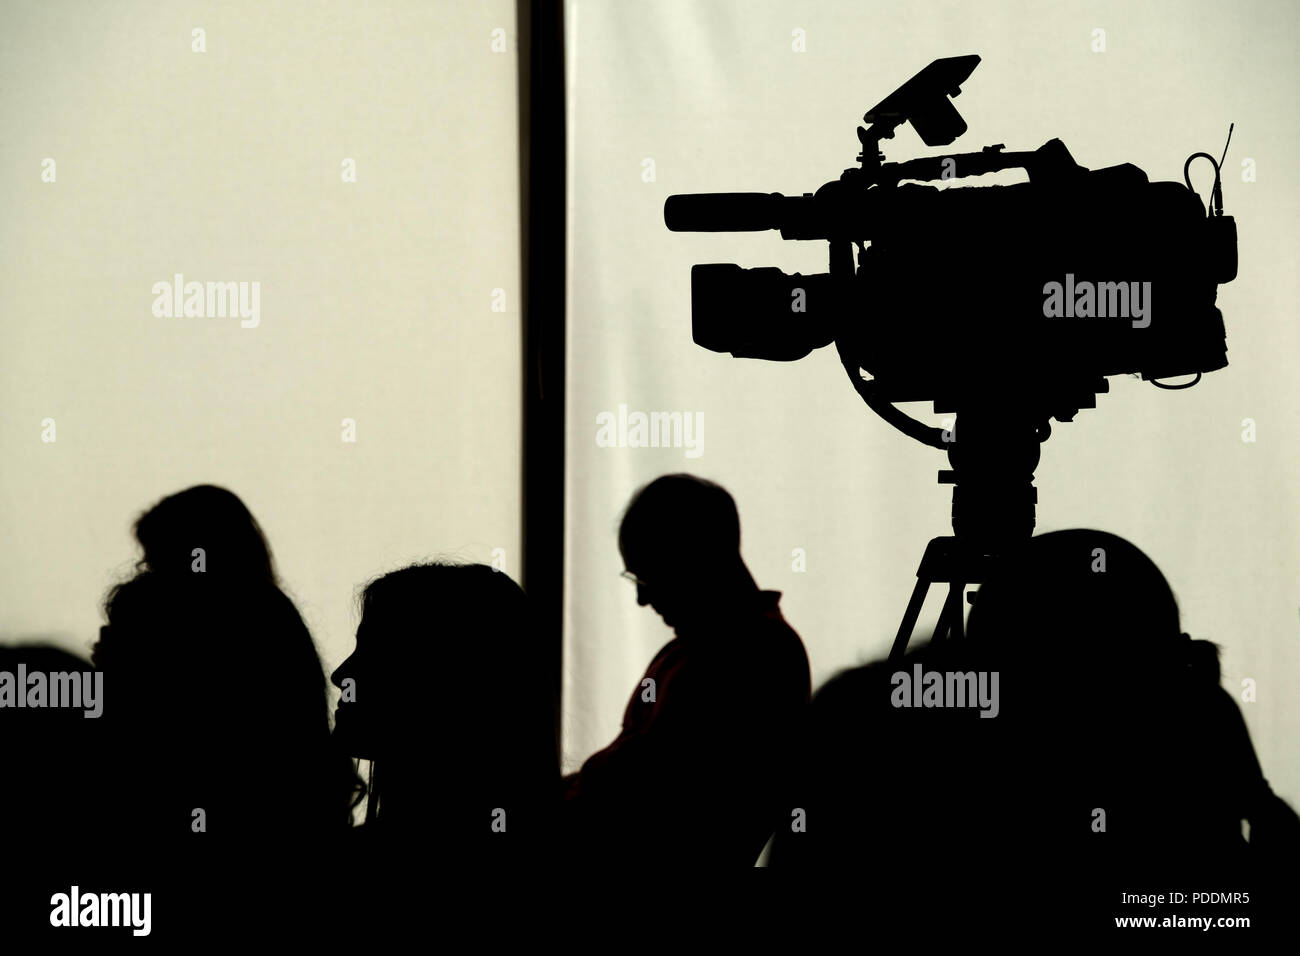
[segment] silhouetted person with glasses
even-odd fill
[[[685,474],[663,476],[638,491],[624,513],[618,543],[639,604],[651,606],[675,632],[633,691],[618,739],[586,761],[580,772],[566,779],[566,817],[577,858],[623,866],[753,866],[780,815],[793,729],[810,695],[809,665],[802,641],[780,614],[778,592],[760,590],[741,558],[739,518],[733,498],[720,485]]]

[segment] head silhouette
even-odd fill
[[[734,499],[724,488],[710,481],[686,474],[669,474],[652,481],[634,495],[623,516],[618,535],[619,548],[627,571],[636,579],[638,604],[651,606],[671,627],[693,624],[737,592],[755,589],[740,554],[740,523]]]
[[[383,575],[363,588],[355,651],[334,671],[331,680],[343,693],[335,715],[335,742],[347,754],[372,761],[367,820],[408,820],[436,811],[436,801],[445,799],[448,812],[458,814],[457,801],[496,800],[488,808],[510,802],[501,793],[553,789],[557,772],[552,684],[544,650],[534,638],[522,589],[505,574],[481,564],[419,564]],[[449,772],[457,777],[454,788],[446,785]]]
[[[1113,671],[1117,663],[1157,665],[1187,641],[1181,633],[1178,604],[1166,579],[1151,559],[1127,540],[1099,530],[1075,529],[1048,533],[1033,538],[998,562],[986,583],[980,588],[970,615],[969,636],[986,649],[1022,660],[1065,665],[1073,672],[1095,676],[1098,671]]]
[[[258,523],[239,497],[226,489],[211,485],[197,485],[164,498],[137,520],[134,533],[144,552],[139,569],[165,573],[191,573],[197,571],[224,577],[255,577],[274,582],[275,577],[270,549]]]

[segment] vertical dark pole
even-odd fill
[[[521,584],[526,589],[539,626],[538,638],[546,644],[549,673],[543,675],[553,689],[556,706],[554,718],[558,743],[562,670],[564,534],[565,283],[566,215],[565,97],[563,0],[517,0],[518,73],[523,309],[522,324],[524,371],[522,510],[523,530]]]

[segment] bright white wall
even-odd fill
[[[662,203],[672,193],[715,191],[810,192],[854,163],[861,114],[934,58],[971,53],[984,57],[955,103],[970,126],[955,148],[1033,149],[1057,136],[1086,167],[1134,162],[1154,180],[1182,180],[1182,162],[1194,151],[1221,152],[1230,120],[1237,124],[1226,166],[1225,203],[1240,229],[1240,277],[1219,291],[1232,363],[1187,392],[1165,392],[1126,377],[1072,424],[1057,425],[1037,472],[1039,530],[1094,526],[1125,536],[1147,551],[1172,581],[1189,633],[1223,644],[1224,685],[1237,693],[1244,677],[1258,681],[1258,701],[1242,706],[1262,763],[1276,790],[1300,807],[1300,765],[1293,745],[1300,730],[1300,645],[1296,640],[1300,571],[1300,463],[1296,232],[1300,182],[1290,173],[1300,148],[1294,46],[1300,8],[1277,3],[1145,3],[769,2],[762,0],[625,3],[572,0],[567,7],[570,143],[568,499],[565,748],[570,769],[613,738],[635,682],[670,632],[622,581],[615,536],[620,511],[635,488],[665,471],[689,471],[719,481],[737,497],[745,556],[761,586],[784,591],[783,610],[806,641],[817,685],[841,668],[885,654],[904,608],[925,541],[948,530],[949,490],[934,483],[945,457],[904,438],[865,409],[829,349],[794,364],[742,361],[696,348],[690,338],[689,270],[695,262],[730,262],[824,272],[826,244],[782,242],[777,234],[673,234],[663,226]],[[705,424],[703,455],[690,460],[681,449],[596,447],[596,416],[623,404],[631,409],[702,412]],[[934,154],[905,126],[885,148],[892,160]],[[1241,182],[1241,161],[1256,160],[1257,182]],[[794,548],[807,551],[807,572],[791,571]],[[1092,53],[1093,28],[1106,30],[1106,52]],[[806,53],[791,50],[794,29],[806,30]],[[1242,441],[1244,418],[1256,421],[1256,442]],[[654,160],[655,180],[642,181],[645,159]],[[938,424],[927,405],[909,409]],[[1206,193],[1208,164],[1194,181]]]
[[[388,2],[71,3],[49,0],[0,8],[0,461],[0,640],[49,639],[83,654],[97,633],[102,594],[135,559],[128,528],[138,513],[163,495],[200,481],[225,485],[242,496],[268,533],[282,575],[331,666],[352,650],[355,587],[393,566],[446,553],[486,562],[502,547],[507,571],[518,576],[520,529],[520,272],[515,15],[513,2]],[[247,329],[231,318],[157,318],[151,285],[178,272],[190,279],[260,281],[261,325]],[[192,52],[192,29],[206,30],[206,53]],[[356,419],[356,443],[341,441],[344,418]],[[40,180],[45,157],[56,160],[56,183]],[[56,442],[43,443],[41,421],[56,421]],[[505,29],[505,52],[492,52],[493,29]],[[356,183],[342,181],[345,157],[356,162]],[[493,289],[505,289],[504,312],[492,311]]]

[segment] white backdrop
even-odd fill
[[[515,10],[512,1],[360,4],[351,2],[77,3],[49,0],[0,8],[0,414],[0,641],[47,639],[84,654],[97,633],[100,599],[136,557],[129,524],[160,496],[203,481],[226,486],[242,496],[267,531],[280,571],[331,668],[352,651],[356,586],[398,565],[443,554],[487,562],[495,550],[517,578],[520,540],[520,279]],[[189,280],[260,282],[260,323],[244,329],[237,318],[157,318],[152,285],[177,273]],[[355,442],[345,442],[344,418],[355,421]],[[54,182],[41,180],[47,157],[54,160]],[[42,441],[46,418],[54,419],[54,441]]]
[[[854,163],[861,114],[934,58],[975,53],[984,59],[954,102],[970,129],[949,151],[994,144],[1031,151],[1056,136],[1090,169],[1131,161],[1155,180],[1179,180],[1191,152],[1221,153],[1229,122],[1237,123],[1225,169],[1225,203],[1240,232],[1240,276],[1220,290],[1231,364],[1186,392],[1167,392],[1126,377],[1073,423],[1056,425],[1037,472],[1039,530],[1095,526],[1130,538],[1161,566],[1179,598],[1185,630],[1223,645],[1224,685],[1239,698],[1243,678],[1257,681],[1257,701],[1241,704],[1266,774],[1279,794],[1300,806],[1298,593],[1300,484],[1296,231],[1300,184],[1291,173],[1300,147],[1294,52],[1300,8],[1275,3],[1043,3],[675,2],[622,3],[575,0],[567,6],[570,162],[567,598],[564,745],[569,770],[614,737],[635,682],[670,632],[622,581],[615,536],[620,511],[635,488],[662,473],[685,470],[721,482],[739,502],[744,555],[761,586],[784,591],[782,610],[807,643],[816,686],[840,669],[885,654],[903,611],[925,541],[948,531],[949,489],[934,482],[945,456],[911,442],[869,412],[848,384],[832,348],[792,364],[738,360],[694,346],[690,334],[689,272],[695,262],[729,262],[809,273],[826,271],[826,243],[782,242],[776,233],[699,235],[668,233],[662,219],[663,200],[672,193],[713,191],[810,192]],[[680,448],[600,447],[597,416],[633,410],[702,414],[705,425],[699,458]],[[891,161],[934,154],[907,125],[884,148]],[[1204,197],[1212,175],[1204,162],[1193,180]],[[1242,160],[1254,160],[1257,181],[1242,182]],[[966,184],[1019,181],[1009,172]],[[1242,441],[1246,418],[1255,421],[1256,441]],[[806,553],[806,571],[793,571],[795,548]],[[1104,30],[1105,52],[1093,51],[1097,29]],[[938,424],[928,405],[908,409]]]

